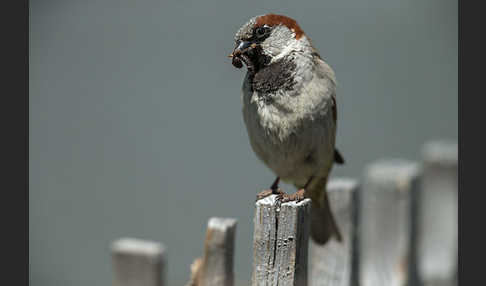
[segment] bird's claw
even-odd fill
[[[270,188],[272,189],[268,189],[264,190],[257,194],[257,200],[259,200],[269,196],[273,194],[277,194],[275,195],[282,197],[280,196],[285,195],[285,192],[281,191],[283,190],[279,188],[274,189]]]
[[[273,190],[271,189],[266,189],[268,190],[264,190],[257,194],[257,200],[260,200],[264,198],[273,194]]]
[[[294,201],[299,202],[305,199],[305,190],[303,189],[301,189],[292,194],[282,194],[281,197],[281,203],[284,203]]]

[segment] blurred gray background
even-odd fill
[[[251,17],[270,12],[285,14],[297,20],[326,60],[335,70],[339,84],[337,97],[339,113],[337,145],[348,162],[344,167],[334,167],[333,176],[360,177],[365,164],[382,157],[401,157],[419,160],[419,150],[426,140],[437,138],[456,138],[458,133],[457,92],[457,1],[446,0],[229,1],[66,0],[49,1],[33,0],[30,4],[30,121],[29,271],[31,285],[110,285],[112,276],[109,252],[109,242],[123,235],[164,242],[168,249],[168,278],[171,285],[182,285],[189,278],[189,266],[193,259],[202,254],[206,223],[210,216],[225,216],[238,218],[235,267],[237,280],[246,282],[250,278],[253,205],[256,193],[270,184],[275,177],[255,156],[250,148],[241,114],[240,91],[245,71],[233,68],[227,56],[234,46],[233,37],[238,28]]]

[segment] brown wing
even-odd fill
[[[334,73],[330,67],[323,61],[317,51],[315,51],[311,54],[316,58],[316,60],[320,62],[325,70],[326,70],[327,74],[331,74],[331,80],[335,83]],[[332,100],[332,108],[331,106],[332,113],[332,117],[334,121],[335,124],[337,124],[337,105],[336,101],[335,94],[332,94],[331,98]],[[338,164],[344,164],[344,161],[345,162],[343,157],[337,149],[335,147],[334,154],[334,161]]]
[[[337,123],[337,106],[335,97],[333,94],[332,99],[332,104],[333,102],[332,109],[332,114],[335,124]],[[334,161],[339,164],[344,164],[344,159],[338,150],[335,147],[334,154]]]
[[[332,95],[332,113],[334,114],[332,114],[334,121],[335,125],[337,122],[337,106],[336,102],[335,95]]]

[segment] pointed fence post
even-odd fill
[[[234,272],[233,268],[234,260],[234,253],[235,235],[237,220],[230,218],[222,218],[212,217],[208,222],[205,244],[204,255],[201,262],[200,272],[198,278],[198,286],[234,286]]]

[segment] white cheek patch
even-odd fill
[[[310,46],[309,42],[305,36],[303,36],[298,40],[293,37],[288,41],[285,44],[283,49],[281,49],[279,53],[275,55],[272,55],[272,61],[270,62],[274,62],[286,57],[292,53],[293,52],[299,52],[303,51],[308,50]]]
[[[270,36],[265,41],[263,46],[264,50],[264,53],[272,57],[272,62],[276,61],[288,55],[293,51],[301,51],[306,50],[311,46],[308,40],[304,35],[297,40],[296,37],[296,32],[294,28],[290,29],[288,27],[281,25],[274,27],[274,28]]]
[[[291,53],[291,52],[295,50],[295,42],[297,41],[292,41],[292,42],[285,46],[280,52],[280,53],[272,58],[272,62],[274,62],[280,59],[285,57]]]

